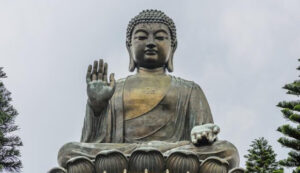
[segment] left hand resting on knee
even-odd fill
[[[218,133],[220,132],[220,128],[216,124],[212,124],[210,123],[208,124],[200,125],[193,127],[192,131],[191,132],[191,140],[193,144],[205,144],[209,143],[210,144],[214,142],[217,138]]]

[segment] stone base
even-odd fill
[[[163,156],[161,152],[153,148],[140,148],[132,152],[131,156],[126,156],[119,151],[113,150],[103,151],[97,154],[96,158],[93,161],[86,157],[80,157],[74,158],[68,161],[66,169],[62,168],[55,168],[51,169],[48,173],[243,173],[246,171],[241,168],[235,168],[229,171],[229,164],[226,160],[216,157],[210,157],[204,160],[199,160],[198,156],[192,152],[184,151],[178,151],[174,152],[167,156]]]

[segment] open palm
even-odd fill
[[[94,107],[101,107],[106,104],[110,99],[114,93],[115,89],[115,84],[114,73],[110,74],[109,81],[108,83],[107,75],[107,71],[108,67],[107,63],[103,63],[103,59],[100,59],[98,63],[98,61],[94,61],[94,65],[89,65],[87,72],[86,78],[87,86],[87,92],[90,104]]]

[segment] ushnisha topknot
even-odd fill
[[[159,10],[147,9],[148,10],[144,10],[138,14],[138,15],[131,19],[131,20],[129,23],[127,28],[126,41],[127,46],[131,46],[131,39],[133,30],[136,25],[142,23],[162,23],[168,26],[169,29],[171,34],[171,42],[173,47],[174,47],[177,41],[176,34],[176,28],[174,23],[172,19],[168,17],[165,13]]]

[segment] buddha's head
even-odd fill
[[[176,31],[175,25],[172,19],[167,16],[162,12],[158,10],[145,10],[141,12],[130,21],[127,30],[127,35],[126,44],[129,54],[130,58],[130,62],[129,69],[131,72],[140,67],[149,69],[153,69],[162,67],[167,68],[168,72],[173,72],[173,56],[177,46]]]

